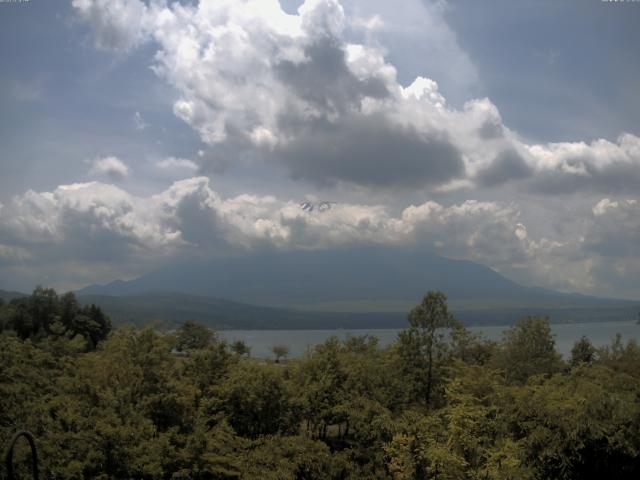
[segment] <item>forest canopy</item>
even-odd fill
[[[410,313],[408,326],[389,347],[382,348],[373,336],[333,337],[299,358],[287,358],[284,344],[274,350],[275,360],[252,359],[246,345],[230,345],[202,326],[189,321],[174,333],[151,328],[118,328],[112,331],[108,317],[96,306],[79,307],[72,294],[58,295],[51,290],[38,288],[32,296],[0,305],[0,445],[4,445],[16,430],[27,429],[36,436],[42,478],[241,479],[531,479],[638,478],[640,471],[640,349],[634,340],[624,344],[618,336],[609,347],[595,348],[586,337],[578,340],[568,360],[558,355],[547,318],[525,317],[508,329],[499,343],[472,333],[449,313],[444,294],[430,291]],[[24,475],[28,470],[28,451],[19,447],[15,460]]]

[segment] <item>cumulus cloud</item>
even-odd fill
[[[92,248],[103,248],[102,241],[125,245],[122,250],[139,253],[145,249],[166,248],[198,248],[219,247],[248,249],[264,247],[304,249],[328,248],[349,244],[403,244],[416,242],[451,253],[484,250],[477,247],[487,232],[500,230],[504,236],[516,241],[518,211],[510,206],[471,201],[447,207],[434,202],[408,207],[395,215],[384,206],[342,203],[328,203],[321,208],[304,208],[299,202],[279,200],[275,197],[244,194],[224,199],[212,188],[207,177],[195,177],[175,182],[168,190],[146,198],[136,197],[115,186],[96,182],[61,186],[52,192],[28,192],[15,198],[0,211],[3,227],[0,242],[7,245],[18,244],[37,246],[52,245],[67,249],[69,241],[74,245],[69,254],[77,254],[75,243],[88,245]]]
[[[95,182],[59,186],[52,192],[40,192],[29,191],[15,198],[0,211],[0,243],[26,248],[35,259],[59,260],[63,259],[93,262],[121,260],[129,255],[141,254],[150,249],[156,250],[155,255],[161,253],[163,248],[180,241],[179,234],[164,227],[157,219],[159,214],[152,199],[138,199],[116,186]]]
[[[321,185],[344,183],[375,187],[424,187],[443,192],[463,187],[492,188],[515,181],[531,192],[572,193],[582,188],[606,193],[634,189],[640,179],[640,138],[625,133],[615,142],[605,141],[529,144],[503,124],[498,108],[487,98],[470,100],[459,109],[449,106],[436,81],[422,75],[403,86],[380,40],[390,41],[389,31],[398,32],[399,22],[384,4],[357,2],[345,9],[337,0],[306,0],[295,15],[286,13],[277,0],[202,1],[191,4],[152,2],[148,5],[139,0],[73,0],[77,11],[92,25],[98,46],[124,51],[146,41],[153,41],[157,48],[153,69],[180,93],[173,106],[174,113],[193,128],[214,153],[202,160],[206,169],[207,161],[236,161],[259,158],[285,167],[292,176]],[[454,35],[443,24],[440,7],[411,2],[412,17],[420,18],[421,25],[432,25],[437,45],[453,45],[451,71],[472,75],[473,69],[457,48]],[[375,9],[384,10],[385,18],[376,17]]]
[[[445,134],[424,134],[409,126],[394,125],[382,116],[351,117],[344,121],[318,124],[299,132],[293,140],[282,147],[275,148],[273,154],[285,162],[294,178],[302,178],[323,185],[344,181],[371,187],[400,186],[422,187],[426,185],[439,185],[463,176],[465,167],[460,153]],[[385,161],[371,161],[382,157]]]
[[[583,142],[568,142],[526,146],[534,160],[532,167],[535,173],[535,177],[532,182],[535,189],[545,193],[572,193],[580,189],[586,189],[608,193],[618,193],[622,191],[635,192],[640,181],[640,137],[627,133],[620,135],[616,142],[600,139],[589,143]]]
[[[15,198],[0,210],[0,252],[3,266],[21,266],[29,264],[41,271],[52,270],[51,265],[68,262],[101,272],[109,264],[118,264],[130,269],[137,265],[143,272],[146,265],[156,265],[163,258],[221,255],[278,250],[314,250],[367,245],[412,245],[454,256],[473,254],[476,259],[495,260],[495,264],[512,261],[502,252],[497,256],[496,243],[513,245],[511,255],[522,256],[522,247],[516,233],[518,213],[513,207],[481,202],[465,202],[459,205],[445,206],[432,202],[393,211],[384,206],[349,203],[323,203],[312,209],[296,201],[279,199],[273,196],[245,194],[224,198],[213,189],[207,177],[195,177],[176,182],[163,192],[144,198],[132,195],[116,186],[95,182],[61,186],[50,192],[28,192]]]
[[[340,4],[334,1],[307,1],[296,15],[286,15],[276,2],[261,2],[262,8],[257,10],[253,2],[214,5],[202,3],[191,9],[165,10],[167,18],[153,36],[161,46],[155,71],[181,90],[182,96],[174,105],[175,113],[200,133],[201,139],[212,146],[234,145],[224,153],[239,158],[249,149],[266,160],[286,166],[292,175],[321,185],[342,182],[371,186],[414,186],[435,185],[465,175],[465,166],[460,148],[444,126],[448,111],[434,81],[421,78],[405,89],[397,82],[395,68],[386,62],[382,51],[374,47],[347,41],[343,35],[350,22]],[[214,30],[202,28],[205,21],[216,26]]]
[[[593,207],[593,218],[587,233],[586,247],[603,256],[610,257],[632,258],[640,257],[640,201],[636,198],[626,198],[615,200],[604,198]]]
[[[421,78],[405,89],[397,82],[395,68],[385,61],[383,51],[377,47],[348,41],[346,32],[350,29],[379,28],[379,22],[362,22],[362,18],[349,18],[336,0],[308,0],[294,16],[284,12],[276,0],[237,2],[200,2],[196,5],[157,5],[147,10],[145,24],[154,26],[147,31],[159,47],[154,68],[157,74],[176,87],[180,94],[174,105],[174,113],[194,128],[206,144],[224,149],[225,156],[241,158],[250,150],[256,155],[287,167],[293,176],[322,184],[341,182],[378,186],[413,185],[435,185],[464,175],[465,167],[460,149],[443,124],[449,113],[434,81]]]
[[[118,158],[113,156],[110,156],[102,158],[97,158],[91,162],[92,167],[89,174],[107,177],[109,179],[115,181],[120,181],[124,180],[128,177],[130,170],[126,164]]]
[[[101,49],[119,51],[126,51],[138,45],[144,40],[146,31],[145,22],[147,18],[148,9],[144,2],[137,0],[72,0],[72,4],[83,20],[87,21],[92,26],[96,46]]]
[[[487,167],[479,171],[476,177],[477,182],[482,186],[491,187],[505,183],[511,180],[523,179],[528,177],[532,174],[532,170],[527,162],[518,152],[513,149],[509,149],[498,154]]]
[[[196,163],[190,160],[182,158],[169,157],[155,163],[156,167],[162,170],[179,170],[194,171],[198,169],[198,167]]]

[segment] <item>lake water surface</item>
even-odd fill
[[[346,330],[225,330],[217,332],[220,337],[229,341],[242,340],[251,348],[251,356],[261,358],[273,357],[270,348],[275,345],[287,345],[290,349],[290,356],[300,356],[314,346],[322,343],[334,334],[342,340],[350,336],[366,335],[377,336],[382,347],[394,342],[400,329],[368,329]],[[625,342],[632,338],[640,338],[640,326],[631,320],[624,322],[579,323],[571,324],[552,324],[551,329],[555,336],[557,350],[565,356],[568,356],[573,345],[582,335],[586,335],[594,345],[599,346],[609,345],[617,333],[621,334],[622,338]],[[480,327],[468,327],[473,332],[483,333],[489,339],[500,340],[507,326],[484,326]]]

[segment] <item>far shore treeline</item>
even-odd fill
[[[226,343],[200,323],[189,321],[173,332],[155,328],[112,328],[110,319],[97,305],[80,306],[72,293],[61,295],[50,289],[37,288],[31,296],[0,302],[0,445],[3,449],[16,430],[27,429],[35,435],[42,479],[68,479],[360,479],[628,479],[640,479],[640,348],[634,339],[625,344],[618,337],[607,347],[595,348],[585,336],[576,342],[566,362],[558,353],[546,317],[524,317],[507,330],[498,343],[472,333],[449,312],[444,293],[430,292],[409,312],[407,325],[394,343],[382,349],[373,336],[354,336],[342,341],[333,337],[299,358],[289,359],[287,345],[273,345],[274,360],[256,360],[243,342]],[[20,443],[15,458],[21,478],[29,478],[29,453]],[[0,465],[0,479],[8,473]]]

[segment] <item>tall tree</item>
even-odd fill
[[[287,345],[279,344],[280,345],[275,345],[271,347],[271,350],[275,357],[275,362],[278,364],[281,358],[286,358],[289,354],[289,348]]]
[[[214,332],[206,326],[195,321],[188,320],[184,322],[177,332],[177,343],[176,348],[180,351],[186,351],[202,349],[211,345],[214,339]]]
[[[560,355],[555,348],[555,340],[550,328],[548,317],[528,316],[521,319],[511,328],[505,332],[503,342],[495,358],[495,366],[502,369],[505,373],[508,382],[524,384],[530,376],[541,374],[550,375],[559,371],[564,366]]]
[[[420,303],[411,310],[408,317],[410,328],[399,335],[401,354],[406,361],[414,365],[407,365],[409,369],[420,376],[424,375],[424,399],[429,406],[432,402],[434,383],[434,373],[438,362],[447,350],[445,338],[447,330],[463,327],[448,310],[445,293],[437,291],[429,291]],[[417,382],[422,383],[418,377]]]
[[[573,347],[571,351],[571,358],[570,363],[572,367],[578,366],[579,364],[584,363],[591,364],[595,360],[596,356],[596,349],[591,342],[587,337],[583,335],[579,340],[575,342]]]

